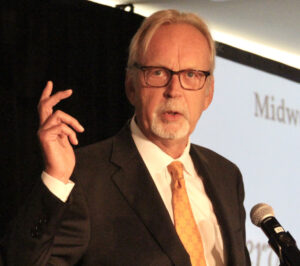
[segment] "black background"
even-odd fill
[[[0,27],[0,68],[0,104],[1,130],[0,185],[1,190],[0,237],[4,232],[8,222],[15,214],[17,209],[30,191],[36,179],[40,177],[43,166],[36,134],[38,127],[37,105],[42,91],[48,80],[53,80],[55,91],[73,88],[73,96],[59,104],[58,108],[77,118],[85,128],[85,133],[79,135],[79,146],[86,145],[115,134],[132,115],[133,110],[126,98],[124,90],[124,81],[129,41],[141,23],[143,18],[137,15],[128,13],[121,10],[83,1],[17,1],[1,7]]]

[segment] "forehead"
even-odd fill
[[[208,42],[202,33],[195,27],[190,24],[169,24],[160,26],[154,34],[151,40],[150,40],[148,48],[143,58],[141,63],[145,65],[158,65],[168,67],[174,70],[179,70],[185,68],[190,68],[209,69],[210,65],[210,51]]]

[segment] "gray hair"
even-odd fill
[[[215,63],[215,44],[213,40],[210,32],[206,23],[200,18],[196,15],[192,13],[188,13],[180,12],[176,10],[163,10],[154,13],[149,17],[144,20],[144,21],[132,39],[129,48],[129,55],[127,65],[127,74],[133,74],[129,72],[131,72],[133,65],[139,61],[146,53],[150,42],[153,36],[159,27],[166,24],[175,24],[180,23],[192,25],[202,33],[206,39],[208,43],[210,51],[210,72],[212,73],[214,69]]]

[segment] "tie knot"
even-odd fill
[[[179,161],[174,161],[167,166],[167,167],[170,174],[174,182],[175,181],[180,181],[178,180],[183,179],[183,164]]]

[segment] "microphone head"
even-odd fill
[[[250,217],[253,224],[260,227],[262,221],[266,218],[272,216],[274,216],[274,212],[272,207],[264,203],[259,203],[252,208],[250,213]]]

